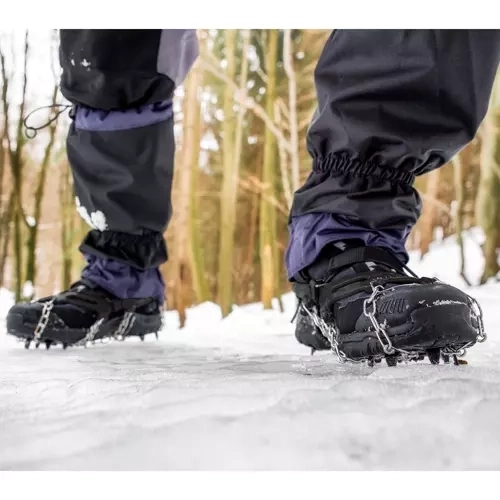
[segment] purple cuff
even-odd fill
[[[173,115],[173,108],[172,101],[165,101],[126,110],[111,111],[92,109],[78,104],[73,115],[76,129],[80,130],[95,131],[109,131],[124,130],[148,126],[170,119]]]
[[[343,216],[324,213],[313,213],[294,217],[289,225],[290,237],[289,245],[286,252],[286,263],[288,279],[292,278],[300,271],[312,264],[317,258],[322,249],[328,244],[338,241],[357,239],[362,240],[366,246],[379,246],[391,249],[404,263],[408,263],[408,255],[405,248],[406,240],[412,227],[405,227],[401,229],[379,230],[364,228]]]
[[[165,286],[160,272],[158,268],[141,270],[113,260],[101,258],[93,255],[85,254],[87,261],[87,265],[82,272],[82,277],[101,287],[115,296],[122,299],[131,298],[138,298],[155,297],[161,305],[165,299]]]

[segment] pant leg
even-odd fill
[[[421,200],[413,185],[415,177],[443,165],[473,138],[487,110],[490,94],[500,57],[500,30],[336,30],[328,39],[315,70],[315,81],[318,103],[307,137],[308,150],[312,158],[312,172],[303,186],[295,193],[290,219],[290,242],[286,258],[289,277],[311,264],[324,246],[331,242],[346,239],[363,239],[365,244],[387,246],[407,261],[405,241],[420,214]]]
[[[171,195],[175,149],[172,99],[175,88],[182,83],[198,54],[198,44],[195,30],[61,30],[60,59],[62,69],[61,92],[74,105],[71,124],[67,138],[67,152],[73,175],[77,209],[92,228],[80,246],[89,263],[83,274],[116,295],[129,297],[164,294],[158,266],[168,258],[163,234],[171,217]]]

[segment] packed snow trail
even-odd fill
[[[500,285],[492,284],[472,291],[484,308],[488,341],[469,350],[467,366],[430,365],[428,361],[390,368],[383,364],[374,366],[340,365],[331,353],[321,353],[311,357],[306,349],[296,343],[290,319],[294,303],[291,294],[284,297],[286,312],[262,311],[258,304],[240,308],[223,321],[215,304],[203,304],[190,310],[186,329],[178,330],[175,314],[167,313],[167,323],[157,342],[151,337],[143,343],[133,341],[98,344],[89,349],[80,348],[27,350],[0,331],[0,470],[61,470],[242,469],[362,470],[383,469],[500,469],[500,332]],[[434,252],[435,268],[443,270],[442,262],[450,266],[446,252]],[[9,306],[5,298],[0,316]]]

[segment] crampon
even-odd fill
[[[132,337],[137,337],[144,341],[145,335],[154,334],[158,339],[158,333],[162,327],[162,318],[160,306],[154,298],[134,299],[119,299],[111,295],[101,288],[85,280],[81,280],[60,294],[28,303],[20,303],[13,306],[7,316],[7,333],[14,336],[22,342],[27,350],[32,345],[37,348],[43,344],[47,349],[60,345],[64,349],[70,346],[89,346],[98,341],[123,340]]]
[[[298,299],[296,335],[299,342],[311,348],[312,354],[317,350],[331,350],[342,363],[365,363],[372,366],[383,361],[389,366],[396,366],[400,363],[428,360],[431,364],[452,363],[456,365],[467,364],[463,358],[470,347],[486,340],[482,311],[478,302],[461,290],[433,278],[420,278],[388,251],[382,248],[358,247],[349,249],[325,260],[326,265],[322,268],[324,279],[304,275],[292,285]]]

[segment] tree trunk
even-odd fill
[[[453,158],[455,193],[456,200],[455,227],[457,238],[457,242],[459,246],[460,258],[460,275],[469,287],[471,284],[468,279],[465,272],[466,260],[463,242],[463,223],[465,196],[465,180],[467,176],[467,171],[471,163],[473,150],[473,144],[469,144],[467,147]]]
[[[27,90],[27,68],[29,52],[29,38],[28,31],[26,29],[24,39],[24,53],[21,94],[21,98],[18,110],[19,115],[17,121],[16,134],[15,138],[11,138],[10,127],[11,120],[10,107],[8,97],[9,78],[7,75],[5,56],[0,47],[0,60],[3,83],[2,96],[2,100],[4,116],[5,136],[8,150],[13,184],[13,219],[14,225],[13,242],[14,264],[15,275],[14,286],[15,299],[17,303],[22,297],[23,275],[23,250],[22,245],[23,239],[22,228],[25,224],[29,228],[23,209],[22,196],[23,164],[24,164],[23,151],[25,143],[25,139],[23,133],[23,120],[25,113],[25,109]]]
[[[14,211],[14,238],[13,242],[14,248],[14,268],[15,272],[14,293],[16,303],[22,300],[23,279],[22,270],[23,259],[22,246],[22,230],[20,220],[19,207],[15,204]],[[16,193],[15,198],[18,197]]]
[[[483,123],[484,131],[482,139],[481,162],[481,175],[477,199],[476,212],[478,220],[485,234],[485,241],[483,247],[485,262],[483,273],[480,280],[480,284],[484,284],[491,278],[495,277],[500,269],[497,257],[497,244],[500,234],[500,105],[496,105],[500,94],[499,89],[500,81],[498,77],[494,88],[489,111]]]
[[[0,263],[0,287],[4,287],[5,275],[5,268],[7,260],[10,241],[11,233],[11,218],[14,206],[14,194],[12,190],[7,207],[3,214],[2,220],[2,224],[0,230],[2,234],[1,244]]]
[[[63,289],[68,289],[73,280],[72,278],[74,247],[75,233],[75,220],[74,211],[75,213],[73,198],[73,188],[70,177],[70,170],[68,165],[63,164],[61,170],[59,182],[60,214],[61,212],[61,243],[62,257],[61,284]]]
[[[423,211],[419,222],[420,238],[420,246],[421,256],[424,256],[429,250],[430,245],[434,238],[434,231],[436,219],[436,204],[428,201],[424,200]],[[427,174],[426,197],[435,200],[438,198],[441,169],[436,169]]]
[[[44,155],[38,176],[37,185],[34,196],[34,203],[33,220],[28,229],[27,251],[26,258],[26,267],[25,280],[33,285],[31,288],[33,291],[32,296],[24,298],[31,300],[34,294],[36,278],[36,253],[38,234],[42,213],[42,202],[44,195],[48,167],[52,157],[52,153],[56,135],[57,125],[57,119],[50,126],[48,130],[49,134],[49,139],[45,149]],[[53,89],[52,100],[52,104],[55,105],[57,101],[58,86]],[[55,112],[54,110],[51,117],[54,118]]]
[[[202,82],[202,72],[198,65],[192,69],[186,90],[185,98],[184,133],[183,144],[187,146],[186,157],[186,163],[181,168],[191,169],[191,178],[188,220],[189,232],[188,240],[191,270],[193,285],[198,303],[210,300],[210,292],[205,273],[204,257],[198,222],[198,198],[197,193],[199,173],[199,164],[201,129],[201,110],[198,92]]]
[[[290,113],[289,122],[291,155],[292,189],[294,192],[299,189],[300,185],[299,139],[298,130],[297,99],[297,90],[296,77],[294,67],[294,52],[292,49],[292,43],[291,30],[288,29],[284,31],[284,45],[283,54],[284,68],[288,79],[289,115]]]
[[[218,276],[219,290],[219,303],[223,316],[227,316],[231,312],[232,304],[232,271],[235,227],[236,223],[237,199],[241,153],[243,136],[243,120],[246,110],[245,104],[240,102],[235,128],[230,117],[233,113],[233,90],[226,86],[224,98],[224,147],[223,152],[224,174],[221,195],[221,208]],[[236,69],[235,58],[235,35],[234,30],[227,30],[226,35],[226,58],[228,62],[227,70],[229,78],[234,79]],[[241,68],[240,73],[240,92],[245,94],[248,74],[248,63],[247,56],[250,38],[249,30],[244,30]]]
[[[260,241],[261,279],[261,299],[265,309],[270,309],[272,305],[272,300],[275,295],[277,278],[276,215],[276,210],[274,205],[271,201],[275,196],[276,140],[271,130],[266,126],[264,138],[264,154],[262,174],[263,187],[260,205]],[[276,76],[277,54],[278,30],[269,30],[268,34],[266,62],[267,83],[266,96],[266,113],[269,117],[273,115],[274,102],[276,98]]]
[[[186,309],[190,304],[191,284],[193,280],[193,253],[194,245],[190,238],[193,232],[193,221],[191,215],[190,203],[193,197],[191,190],[192,186],[193,160],[198,164],[198,153],[194,154],[194,149],[199,150],[199,144],[194,143],[198,136],[197,128],[199,128],[198,119],[199,112],[198,93],[200,78],[199,68],[196,63],[186,81],[183,102],[183,131],[179,165],[177,176],[176,229],[174,239],[174,246],[175,250],[172,268],[175,306],[179,314],[180,326],[184,327],[186,319]]]

